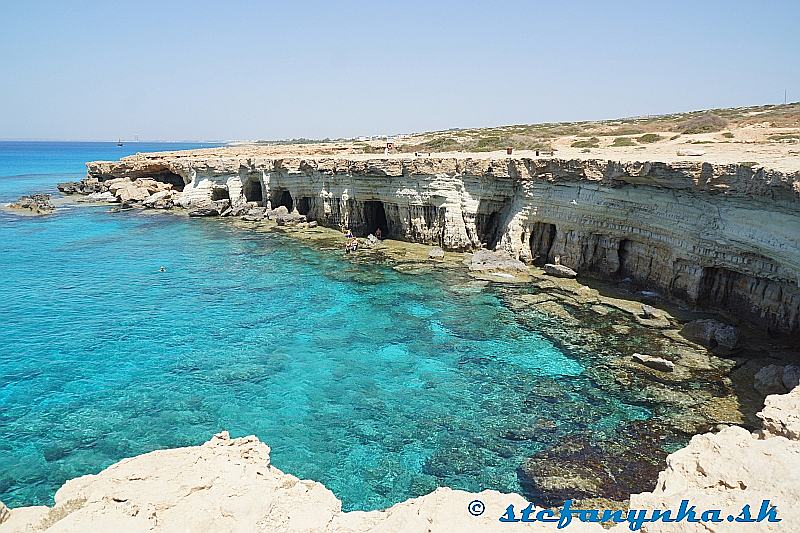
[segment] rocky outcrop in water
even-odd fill
[[[527,504],[522,496],[489,491],[474,494],[445,488],[376,512],[342,512],[340,501],[324,485],[285,474],[270,464],[270,448],[254,437],[232,439],[223,432],[201,446],[156,451],[119,462],[99,473],[69,480],[56,494],[54,507],[24,507],[7,512],[0,503],[0,533],[25,532],[141,531],[170,532],[174,531],[353,532],[406,531],[410,532],[491,531],[503,532],[514,526],[497,521],[510,503],[522,510]],[[737,532],[749,526],[724,520],[748,503],[755,517],[762,499],[775,503],[781,522],[757,524],[758,531],[797,531],[800,526],[800,471],[796,468],[800,461],[800,387],[785,395],[768,397],[762,417],[765,429],[753,434],[734,425],[717,432],[695,436],[687,447],[670,455],[653,491],[630,496],[631,509],[678,509],[682,500],[687,500],[699,510],[721,509],[721,523],[655,523],[646,525],[647,532]],[[624,454],[611,471],[594,468],[586,443],[564,443],[576,450],[572,472],[583,477],[588,494],[605,484],[612,486],[627,478],[634,484],[642,473],[627,468]],[[526,467],[543,469],[534,483],[561,484],[564,470],[547,471],[547,460]],[[574,521],[569,531],[603,533],[604,529],[598,525]],[[515,524],[531,531],[553,531],[552,523]],[[473,517],[468,511],[469,503],[478,499],[486,506],[482,515]],[[578,496],[573,478],[567,480],[564,499]],[[611,531],[628,531],[626,524],[619,524]]]
[[[55,206],[53,205],[49,194],[35,194],[22,196],[15,202],[8,205],[9,209],[28,211],[32,214],[37,215],[44,215],[53,213],[55,210]]]

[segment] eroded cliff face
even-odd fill
[[[700,304],[732,310],[744,318],[782,332],[800,333],[800,176],[744,165],[719,165],[697,162],[675,163],[622,163],[598,160],[433,158],[251,158],[191,156],[139,154],[119,161],[88,163],[89,175],[100,179],[150,177],[183,188],[177,202],[184,207],[200,207],[225,197],[234,206],[250,203],[275,208],[281,205],[330,227],[348,227],[361,236],[380,228],[386,236],[462,251],[484,247],[503,250],[526,262],[560,262],[583,274],[630,279],[666,294]]]

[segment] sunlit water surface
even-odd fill
[[[55,215],[36,218],[0,213],[0,266],[4,289],[0,310],[0,499],[11,506],[52,503],[53,492],[68,478],[98,471],[119,459],[160,448],[200,444],[216,432],[227,429],[235,436],[254,434],[272,447],[272,462],[286,472],[322,482],[343,500],[345,509],[377,509],[443,486],[472,490],[520,491],[518,468],[526,457],[565,438],[581,424],[596,432],[611,431],[626,420],[647,418],[648,412],[604,393],[585,377],[581,364],[535,331],[524,328],[489,289],[457,277],[404,275],[382,265],[356,265],[279,235],[239,228],[217,220],[192,220],[164,213],[109,213],[105,207],[65,207]],[[0,202],[22,193],[46,190],[59,180],[80,175],[83,160],[124,156],[111,145],[21,146],[0,142]],[[547,431],[531,431],[533,420],[548,420]],[[149,145],[142,150],[174,148]]]

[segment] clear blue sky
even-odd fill
[[[0,138],[102,139],[131,138],[136,132],[144,139],[237,139],[346,136],[534,122],[606,118],[707,108],[782,102],[785,88],[791,100],[800,100],[800,1],[599,1],[493,2],[396,0],[303,2],[178,1],[6,1],[0,8]]]

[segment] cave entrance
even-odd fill
[[[168,183],[173,185],[172,190],[179,192],[183,191],[185,186],[184,179],[179,175],[167,170],[158,173],[150,176],[153,180],[164,183]]]
[[[489,199],[481,199],[478,206],[475,219],[475,225],[476,235],[480,243],[490,250],[494,250],[503,233],[503,229],[502,225],[507,209],[508,201],[500,202]]]
[[[493,211],[488,216],[483,215],[481,221],[476,221],[476,228],[480,242],[485,245],[488,250],[493,250],[497,244],[498,222],[499,215],[497,211]]]
[[[542,265],[548,262],[549,254],[556,236],[557,230],[555,224],[540,222],[535,222],[530,238],[530,249],[533,262],[538,265]]]
[[[244,195],[247,202],[257,202],[260,206],[263,202],[263,194],[262,189],[261,182],[257,180],[252,180],[247,182],[243,190]]]
[[[291,194],[287,189],[282,191],[277,191],[273,197],[274,198],[272,208],[275,209],[281,206],[286,207],[289,212],[292,212],[294,207],[294,201]]]
[[[229,200],[230,196],[227,187],[214,187],[212,190],[211,199],[212,201],[225,200]]]
[[[383,202],[379,201],[366,201],[364,204],[364,218],[367,234],[374,234],[377,229],[380,228],[383,238],[388,237],[389,233],[388,223]]]
[[[728,299],[734,291],[734,287],[736,283],[742,276],[741,274],[721,267],[705,267],[703,272],[698,293],[698,303],[705,306],[712,305],[718,305],[725,306],[729,305]]]
[[[627,239],[621,239],[618,245],[618,274],[622,276],[626,275],[629,269],[629,263],[631,256],[631,242]]]
[[[304,215],[308,215],[311,207],[311,198],[307,197],[301,197],[297,202],[297,210],[299,214]]]

